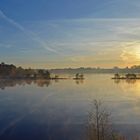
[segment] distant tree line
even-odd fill
[[[96,67],[98,68],[94,67],[88,67],[72,68],[56,69],[51,69],[50,72],[55,73],[73,73],[71,74],[80,73],[140,73],[140,65],[135,65],[130,67],[120,68],[115,66],[114,68],[104,68]]]
[[[12,64],[8,65],[10,64],[5,64],[3,61],[0,65],[0,78],[33,78],[31,79],[35,78],[33,79],[38,78],[43,78],[48,79],[52,78],[50,76],[50,72],[48,70],[40,69],[30,69],[32,68],[25,69],[21,67],[16,67],[16,66]]]

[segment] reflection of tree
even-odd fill
[[[126,79],[126,82],[130,84],[135,84],[136,83],[136,79]]]
[[[51,81],[49,80],[35,80],[34,82],[37,86],[42,87],[46,86],[47,88],[51,83]]]
[[[134,84],[138,81],[135,79],[121,79],[123,80],[119,79],[114,79],[114,83],[118,84],[122,81],[124,81],[129,84]]]
[[[114,83],[119,84],[120,83],[120,79],[114,79]]]
[[[5,89],[7,87],[13,87],[17,85],[24,85],[25,83],[25,81],[21,80],[0,80],[0,89]]]
[[[79,84],[77,85],[82,84],[84,83],[84,80],[82,79],[77,79],[79,80],[75,80],[76,84]]]
[[[56,84],[57,83],[59,82],[59,79],[56,79],[54,80]]]
[[[21,85],[19,86],[23,85],[21,86],[27,85],[31,85],[33,83],[40,87],[44,87],[45,86],[47,87],[51,84],[51,80],[32,80],[28,79],[22,80],[24,79],[20,80],[16,80],[8,79],[2,79],[4,80],[0,80],[0,89],[5,89],[7,87],[13,87],[17,85]]]

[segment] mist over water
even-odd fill
[[[0,139],[3,140],[13,139],[16,140],[26,140],[30,139],[39,140],[37,139],[46,140],[78,140],[76,139],[85,140],[86,138],[86,124],[88,116],[88,113],[91,107],[91,102],[96,99],[97,100],[101,100],[107,109],[111,112],[112,116],[111,118],[115,129],[121,133],[129,138],[140,134],[140,80],[127,81],[125,80],[115,81],[111,79],[112,75],[108,74],[85,74],[85,80],[75,80],[71,79],[61,80],[50,80],[52,81],[38,80],[34,81],[30,80],[5,80],[0,82]],[[68,77],[72,77],[71,75],[67,75]]]

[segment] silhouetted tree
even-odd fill
[[[50,75],[49,71],[40,69],[39,71],[38,69],[38,74],[40,78],[44,78],[49,79],[51,78]]]
[[[58,79],[60,77],[57,75],[55,75],[55,79]]]
[[[92,109],[89,113],[88,120],[88,128],[87,126],[88,132],[87,130],[88,134],[88,140],[118,140],[118,136],[113,132],[110,116],[111,114],[104,108],[103,107],[100,101],[95,100],[93,103],[93,105]]]
[[[76,80],[77,79],[79,78],[79,74],[78,72],[75,76]]]

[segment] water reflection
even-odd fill
[[[84,80],[82,79],[77,79],[79,80],[75,80],[75,82],[77,85],[85,83],[84,82]]]
[[[18,85],[21,86],[29,85],[34,84],[38,86],[39,87],[49,87],[47,86],[51,85],[51,80],[28,80],[30,79],[26,80],[11,80],[13,79],[7,80],[8,79],[4,80],[5,79],[1,80],[0,81],[0,89],[4,90],[6,87],[13,87]],[[59,82],[57,81],[55,80],[55,82]]]
[[[49,87],[47,86],[51,85],[51,80],[37,80],[33,81],[33,83],[40,87]]]
[[[122,125],[115,125],[112,120],[112,115],[108,109],[103,105],[101,101],[93,100],[95,101],[91,102],[91,106],[90,110],[88,114],[86,128],[86,140],[139,140],[140,138],[139,136],[140,126],[137,131],[134,129],[129,127],[132,127],[132,125],[130,126],[126,126],[128,125],[124,126],[129,128],[124,128],[128,130],[127,131],[126,134],[122,128]]]
[[[18,140],[70,140],[89,140],[88,136],[85,137],[86,132],[85,127],[87,119],[89,114],[87,113],[92,106],[90,103],[93,99],[103,100],[106,107],[109,111],[113,111],[113,120],[110,121],[114,124],[113,128],[117,129],[117,131],[121,132],[123,136],[128,136],[130,140],[139,134],[140,134],[140,82],[138,79],[135,84],[129,84],[124,80],[117,85],[110,79],[112,75],[87,75],[85,81],[77,81],[70,78],[67,80],[50,80],[52,81],[40,80],[35,81],[33,80],[8,80],[0,81],[0,87],[3,88],[9,87],[16,86],[16,87],[3,90],[5,91],[0,90],[0,131],[0,140],[7,140],[11,139]],[[93,135],[92,125],[89,124],[89,128],[88,131],[89,135]],[[94,111],[92,108],[90,112]],[[43,88],[37,88],[39,87],[45,87]]]
[[[40,79],[36,80],[27,79],[21,80],[17,80],[13,79],[15,80],[9,79],[4,79],[0,80],[0,89],[4,90],[6,87],[13,87],[18,85],[21,86],[29,85],[34,84],[38,86],[39,87],[47,87],[51,85],[53,83],[58,83],[61,81],[59,79],[49,80],[44,80]],[[75,82],[77,85],[85,83],[84,82],[84,80],[75,80]]]
[[[124,79],[126,80],[118,79],[114,79],[114,83],[118,84],[122,82],[123,81],[124,81],[129,84],[134,84],[138,81],[135,79]]]

